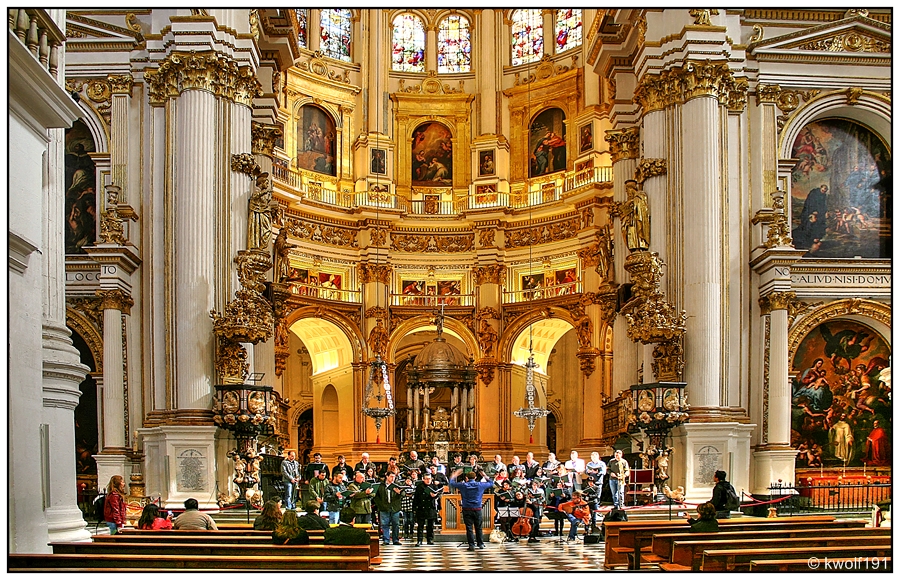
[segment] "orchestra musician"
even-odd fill
[[[512,525],[519,516],[511,517],[503,514],[502,510],[510,508],[518,508],[520,509],[525,507],[525,494],[521,491],[512,490],[510,480],[503,480],[501,490],[496,493],[496,506],[498,513],[498,520],[502,529],[506,535],[508,541],[514,542],[518,541],[512,531]]]
[[[575,490],[570,501],[559,504],[558,509],[566,514],[567,518],[570,523],[570,529],[568,535],[568,541],[575,541],[577,538],[577,529],[579,524],[586,524],[590,518],[589,508],[583,498],[581,490]]]
[[[526,496],[526,505],[533,510],[532,527],[528,541],[530,543],[534,543],[539,541],[537,537],[542,519],[543,515],[543,509],[547,502],[546,497],[546,491],[539,479],[535,478],[531,480],[531,486],[527,489]]]

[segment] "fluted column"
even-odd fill
[[[173,335],[177,363],[175,371],[177,409],[208,409],[210,405],[211,379],[214,375],[214,338],[209,311],[215,307],[215,277],[214,273],[216,197],[216,137],[219,131],[216,120],[216,99],[212,93],[200,90],[187,90],[177,100],[174,144],[176,162],[174,183],[175,227],[175,322],[177,330]]]
[[[690,145],[692,168],[683,174],[685,206],[691,208],[684,213],[684,255],[691,257],[684,265],[684,308],[690,316],[690,326],[685,341],[685,380],[688,384],[691,407],[717,407],[725,403],[720,396],[722,385],[722,349],[725,342],[722,314],[722,238],[721,116],[718,100],[712,96],[692,99],[682,106],[682,117],[691,121],[685,124],[681,142]]]
[[[111,114],[110,133],[110,158],[112,183],[121,188],[119,203],[128,204],[129,195],[127,177],[129,129],[128,114],[133,78],[127,75],[111,75],[107,77],[112,93],[110,99],[111,103],[110,110]]]
[[[101,299],[100,307],[103,312],[103,358],[103,423],[104,427],[101,453],[123,454],[126,450],[124,377],[122,327],[122,315],[130,312],[133,300],[119,289],[101,290],[96,293]]]
[[[478,67],[479,73],[476,78],[476,84],[480,99],[480,111],[479,122],[480,126],[476,128],[475,134],[494,134],[501,133],[501,121],[502,109],[497,102],[501,97],[497,90],[496,77],[496,68],[498,60],[495,55],[500,53],[501,47],[505,46],[500,35],[489,33],[496,29],[496,18],[502,18],[502,13],[498,10],[486,9],[481,11],[477,19],[477,28],[474,37],[478,41],[479,49],[476,54],[481,55],[473,65]]]

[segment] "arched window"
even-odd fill
[[[425,33],[423,21],[416,15],[409,13],[404,13],[397,16],[393,21],[392,46],[392,70],[407,72],[425,72]]]
[[[437,45],[438,73],[458,73],[471,72],[471,41],[469,23],[465,17],[458,15],[450,15],[441,22],[438,31]]]
[[[511,65],[515,66],[540,60],[543,55],[543,18],[541,9],[520,9],[513,12],[511,29],[512,51]]]
[[[582,44],[582,9],[558,9],[556,13],[555,37],[556,39],[556,52],[560,53],[564,51],[578,47]]]
[[[297,22],[296,27],[299,47],[308,48],[308,31],[309,9],[298,9],[300,8],[294,10]]]
[[[328,57],[349,62],[351,61],[350,51],[352,18],[351,10],[345,9],[323,9],[320,14],[320,50]]]

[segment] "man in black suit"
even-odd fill
[[[379,519],[384,545],[389,545],[393,541],[393,545],[401,545],[399,538],[399,529],[401,509],[401,504],[403,492],[395,482],[395,473],[387,473],[383,485],[379,486],[374,499],[375,505],[379,512]]]
[[[325,530],[329,528],[329,522],[319,515],[319,503],[316,501],[311,501],[306,504],[306,514],[298,517],[298,523],[301,528],[305,530],[314,530],[318,529]]]
[[[437,501],[443,489],[433,482],[431,473],[426,472],[422,480],[416,484],[415,493],[413,501],[415,516],[418,526],[416,547],[422,546],[423,532],[429,545],[434,545],[434,524],[437,517]]]
[[[340,514],[340,522],[338,526],[328,528],[324,532],[324,545],[369,545],[370,541],[368,532],[364,529],[360,528],[355,528],[353,525],[356,514],[351,508],[343,508]]]

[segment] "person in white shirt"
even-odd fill
[[[570,460],[566,461],[565,467],[568,472],[570,485],[574,485],[575,490],[582,490],[582,479],[585,469],[585,464],[584,460],[579,458],[577,451],[573,450],[570,455]]]

